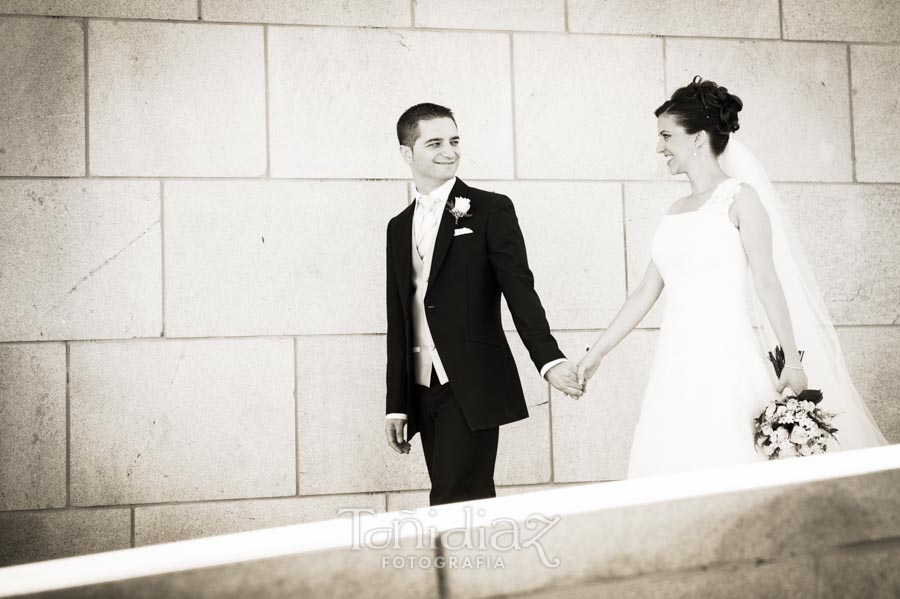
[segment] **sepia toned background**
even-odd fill
[[[675,4],[647,0],[345,1],[109,0],[0,0],[0,463],[0,565],[334,517],[339,508],[399,509],[427,504],[427,476],[417,442],[411,456],[397,456],[384,443],[384,233],[387,221],[410,201],[407,166],[398,157],[393,124],[407,106],[425,100],[449,105],[457,114],[463,145],[462,179],[513,197],[548,320],[566,354],[576,359],[606,325],[644,272],[652,232],[671,201],[690,191],[682,178],[670,178],[656,154],[655,106],[696,74],[725,85],[744,100],[740,133],[776,180],[834,318],[855,381],[891,441],[900,441],[900,243],[900,144],[895,133],[900,125],[900,5],[872,0],[687,0]],[[506,318],[532,417],[502,429],[496,479],[501,493],[622,477],[659,323],[658,308],[605,362],[587,397],[577,402],[549,392]]]

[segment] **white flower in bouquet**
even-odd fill
[[[785,413],[782,417],[778,419],[778,422],[782,424],[791,424],[795,422],[795,417],[793,413]]]
[[[790,441],[794,444],[798,444],[805,445],[810,438],[810,433],[801,426],[797,426],[793,428],[790,434]]]
[[[789,442],[781,445],[780,448],[780,457],[796,457],[799,455],[795,445]]]

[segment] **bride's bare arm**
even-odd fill
[[[790,315],[782,287],[775,268],[772,251],[772,236],[771,225],[766,211],[755,191],[745,184],[735,197],[732,209],[739,228],[742,244],[750,265],[756,290],[774,332],[785,354],[786,367],[779,385],[779,392],[786,383],[796,394],[806,388],[807,384],[806,376],[800,368],[801,362],[795,339]]]
[[[589,351],[579,363],[579,378],[580,382],[590,379],[596,371],[603,357],[615,348],[640,322],[653,306],[659,297],[664,287],[664,282],[655,265],[651,260],[639,285],[623,305],[607,329],[599,337]]]

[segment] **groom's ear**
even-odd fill
[[[413,152],[411,148],[402,144],[399,148],[400,154],[404,161],[409,165],[411,165],[413,161]]]

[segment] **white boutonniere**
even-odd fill
[[[462,218],[472,216],[468,212],[470,208],[470,199],[463,197],[455,197],[453,207],[448,210],[455,219],[455,224],[458,224],[459,219]]]

